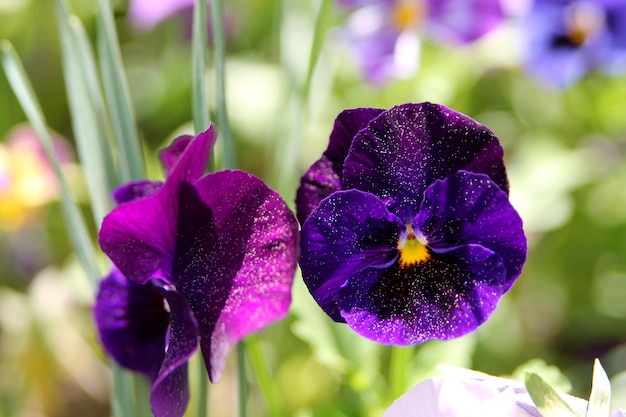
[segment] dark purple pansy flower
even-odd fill
[[[430,38],[437,42],[460,44],[472,42],[492,30],[504,20],[503,11],[499,0],[338,0],[339,4],[353,11],[344,30],[339,31],[341,37],[350,47],[358,66],[362,69],[366,78],[372,83],[383,83],[391,77],[411,76],[417,70],[419,58],[419,43],[416,32],[422,31]]]
[[[115,264],[113,272],[101,281],[94,310],[97,327],[105,350],[123,366],[143,374],[152,382],[151,405],[156,417],[178,417],[183,415],[188,402],[187,361],[200,345],[211,381],[215,382],[222,374],[229,351],[237,341],[285,316],[291,300],[290,291],[296,266],[298,233],[296,221],[282,198],[259,179],[242,171],[222,171],[203,175],[209,153],[215,139],[215,131],[213,126],[196,137],[182,136],[160,155],[168,176],[165,182],[139,181],[120,187],[113,195],[119,205],[104,219],[99,238],[101,247]]]
[[[523,21],[523,36],[527,37],[527,52],[526,67],[528,72],[546,85],[556,87],[564,87],[578,80],[594,67],[606,73],[613,74],[626,72],[626,3],[622,0],[536,0],[530,13]]]
[[[344,111],[337,117],[327,150],[302,178],[296,201],[298,218],[302,224],[300,264],[304,281],[318,304],[334,321],[345,322],[359,334],[379,342],[403,345],[419,343],[432,338],[451,339],[473,330],[491,314],[501,296],[519,275],[526,256],[526,242],[520,217],[508,201],[508,184],[500,142],[489,129],[470,118],[440,105],[423,103],[401,105],[388,110],[363,108]]]

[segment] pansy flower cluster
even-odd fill
[[[596,68],[608,74],[626,73],[626,2],[619,0],[535,0],[533,7],[524,20],[523,35],[528,40],[526,66],[529,73],[547,85],[558,87],[564,87],[578,80],[589,71]]]
[[[116,266],[101,282],[95,305],[95,318],[100,337],[107,352],[123,366],[145,375],[152,382],[151,405],[155,416],[182,417],[188,402],[187,362],[199,344],[211,381],[218,381],[223,371],[228,353],[237,341],[285,316],[291,300],[291,286],[296,266],[297,248],[297,222],[282,198],[259,179],[243,171],[231,170],[203,174],[215,136],[214,127],[195,137],[183,136],[162,152],[161,159],[167,174],[166,182],[140,181],[127,184],[116,190],[114,196],[119,205],[103,221],[99,238],[101,247]]]
[[[464,115],[440,105],[423,103],[401,105],[388,110],[365,108],[346,110],[337,116],[328,147],[320,159],[303,175],[297,195],[297,216],[302,225],[300,264],[304,281],[316,301],[333,320],[346,323],[359,334],[382,343],[405,345],[420,343],[430,339],[449,339],[468,333],[484,322],[519,275],[526,256],[526,242],[520,218],[508,200],[508,183],[503,160],[503,151],[496,136],[485,126]]]
[[[346,27],[339,31],[343,40],[348,44],[357,64],[362,69],[366,80],[375,83],[383,83],[391,77],[403,77],[412,75],[418,68],[420,44],[416,33],[422,32],[435,41],[450,44],[466,44],[474,41],[497,27],[504,19],[504,13],[499,0],[338,0],[338,4],[351,11]]]

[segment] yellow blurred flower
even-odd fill
[[[7,140],[0,144],[0,229],[14,230],[22,226],[30,216],[37,212],[38,208],[56,199],[59,193],[58,183],[41,145],[36,133],[30,126],[21,125],[14,128],[8,135]],[[55,151],[61,163],[69,162],[71,153],[69,146],[60,136],[52,135]]]

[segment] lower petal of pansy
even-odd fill
[[[169,323],[169,313],[165,310],[162,296],[156,292],[151,284],[142,285],[131,282],[117,270],[113,269],[110,274],[101,281],[96,297],[94,309],[95,322],[100,338],[105,349],[120,365],[126,368],[143,374],[151,380],[155,378],[163,360],[165,349],[166,334]]]
[[[264,327],[286,315],[291,301],[291,287],[296,267],[298,234],[296,220],[283,199],[259,179],[242,171],[221,171],[207,175],[194,184],[194,188],[181,187],[181,209],[178,226],[180,245],[191,245],[181,253],[191,254],[187,261],[180,257],[182,269],[176,268],[177,284],[188,299],[201,328],[201,346],[212,382],[216,382],[222,373],[228,353],[234,344],[243,337]],[[206,228],[201,218],[187,215],[190,210],[196,212],[208,210],[203,219],[212,218]]]
[[[182,417],[187,406],[189,398],[189,389],[187,377],[187,363],[193,353],[197,350],[199,333],[198,324],[185,297],[172,286],[159,280],[155,280],[155,288],[163,295],[170,309],[171,319],[165,347],[165,355],[157,377],[152,386],[151,400],[152,410],[156,417]]]
[[[309,217],[302,227],[300,264],[304,281],[312,295],[325,312],[336,321],[344,321],[337,305],[339,290],[353,275],[367,267],[383,268],[392,264],[398,254],[397,250],[398,238],[405,226],[392,214],[387,209],[384,203],[374,195],[355,190],[337,192],[321,202],[319,206]]]
[[[435,181],[425,192],[419,215],[414,219],[413,227],[421,232],[427,240],[429,248],[435,252],[445,251],[462,245],[477,244],[487,248],[501,256],[507,269],[507,285],[510,286],[515,278],[519,276],[526,257],[526,239],[523,231],[521,218],[510,203],[506,194],[486,175],[460,171],[443,180]]]
[[[480,246],[471,245],[452,250],[445,254],[432,254],[427,261],[405,268],[398,262],[386,269],[368,268],[355,275],[339,293],[339,308],[348,325],[358,333],[377,342],[401,345],[417,344],[432,339],[449,339],[461,336],[473,330],[487,319],[496,306],[504,290],[506,271],[500,256]]]

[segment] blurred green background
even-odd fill
[[[437,371],[439,364],[468,367],[497,375],[512,375],[518,367],[538,358],[562,372],[534,360],[529,366],[540,368],[577,396],[588,397],[593,358],[599,357],[614,383],[616,405],[626,406],[626,384],[620,372],[626,370],[626,120],[626,78],[592,74],[565,90],[547,90],[523,73],[512,22],[473,45],[452,50],[423,42],[420,69],[415,76],[374,87],[364,82],[345,49],[334,40],[332,26],[342,24],[346,15],[334,9],[307,101],[302,98],[318,1],[232,0],[227,2],[227,97],[239,167],[260,176],[292,205],[300,175],[325,149],[334,118],[344,107],[387,107],[406,102],[431,101],[447,105],[491,127],[503,143],[511,185],[511,200],[522,216],[529,241],[528,261],[523,273],[489,321],[475,333],[451,342],[430,342],[420,346],[394,350],[363,339],[327,318],[310,298],[298,275],[294,289],[294,301],[289,318],[260,334],[287,416],[376,416],[404,390]],[[34,136],[4,75],[0,77],[0,417],[109,416],[109,371],[91,322],[90,309],[93,296],[71,251],[61,217],[56,182],[36,146],[21,146]],[[154,155],[178,133],[191,133],[191,48],[185,18],[174,17],[145,32],[132,27],[126,17],[127,2],[114,2],[121,50],[151,178],[163,178]],[[54,1],[48,0],[0,0],[0,35],[14,44],[32,81],[51,129],[58,135],[65,170],[86,214],[89,209],[81,168],[72,152],[74,142],[64,82]],[[227,416],[236,414],[233,362],[221,383],[211,387],[211,416]],[[71,7],[94,39],[95,0],[71,0]],[[252,416],[270,415],[252,376],[250,408]],[[212,62],[208,62],[208,92],[212,98]],[[396,363],[404,363],[398,385]],[[94,240],[98,225],[90,224]]]

